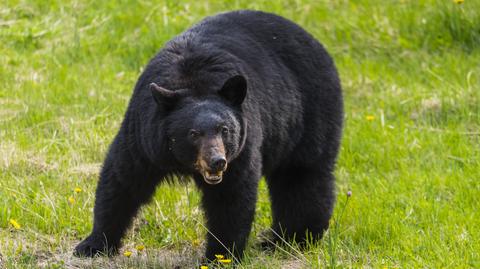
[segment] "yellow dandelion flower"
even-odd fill
[[[463,0],[453,0],[454,3],[459,4],[461,4],[465,1]]]
[[[78,187],[76,187],[75,189],[74,187],[74,192],[77,193],[83,192],[82,191],[82,189]]]
[[[367,121],[372,121],[376,118],[372,115],[367,115],[366,118]]]
[[[128,251],[126,251],[122,254],[126,257],[130,257],[132,254],[132,252],[127,250]]]
[[[14,228],[18,230],[19,228],[20,230],[21,226],[15,219],[10,219],[9,222]]]
[[[142,251],[146,248],[145,247],[144,245],[137,245],[136,248],[136,250],[141,251]]]
[[[201,268],[199,269],[208,269],[208,266],[203,265],[199,267]]]
[[[74,204],[75,203],[75,199],[71,196],[68,198],[68,202],[71,204]]]
[[[219,254],[215,254],[215,257],[218,259],[223,259],[224,257],[224,255]]]
[[[219,259],[217,260],[221,263],[227,264],[231,263],[231,259]]]

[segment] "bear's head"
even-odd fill
[[[206,183],[214,185],[222,181],[224,172],[228,169],[228,164],[239,155],[244,145],[246,137],[246,123],[242,115],[242,104],[247,94],[247,82],[243,76],[238,75],[230,78],[214,93],[198,95],[193,94],[188,90],[180,90],[172,91],[159,86],[155,83],[149,84],[154,100],[166,110],[164,130],[168,144],[168,149],[179,164],[189,171],[202,175]]]

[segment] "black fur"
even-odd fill
[[[254,216],[258,182],[263,174],[266,178],[271,197],[274,231],[290,240],[305,241],[308,230],[314,240],[320,238],[328,225],[335,199],[333,172],[341,135],[343,110],[340,82],[332,60],[320,43],[296,24],[276,15],[255,11],[235,11],[208,17],[172,40],[152,59],[137,82],[122,125],[110,148],[102,169],[96,193],[93,232],[74,249],[77,256],[92,256],[100,252],[112,254],[118,250],[121,239],[141,205],[149,201],[158,183],[172,175],[191,175],[203,194],[202,202],[209,231],[215,236],[208,234],[206,257],[213,260],[215,254],[229,254],[223,245],[240,258],[244,250]],[[229,165],[223,176],[223,181],[216,185],[208,185],[193,166],[198,153],[196,133],[214,137],[219,137],[218,126],[225,126],[221,136]],[[151,83],[155,83],[165,89],[180,93],[174,97],[151,92]]]

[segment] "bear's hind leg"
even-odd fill
[[[305,243],[307,236],[314,241],[320,239],[325,231],[328,227],[335,200],[334,181],[334,175],[329,171],[323,171],[317,168],[291,167],[280,169],[268,177],[267,180],[270,196],[273,219],[272,226],[272,241],[263,243],[263,247],[269,247],[273,244],[282,240],[279,236],[288,241],[294,240],[301,245]]]

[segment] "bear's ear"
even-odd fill
[[[151,83],[149,86],[152,95],[156,103],[166,108],[171,108],[180,96],[180,92],[168,90],[160,86],[159,86],[155,83]]]
[[[242,76],[241,75],[237,75],[228,79],[224,84],[222,88],[218,93],[220,96],[224,98],[230,102],[234,105],[238,106],[242,104],[246,96],[247,90],[247,83],[246,79]]]

